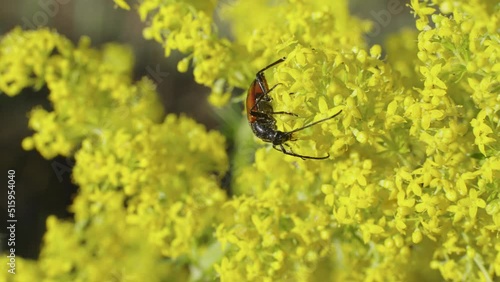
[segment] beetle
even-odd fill
[[[255,136],[266,142],[273,143],[273,148],[287,155],[298,157],[304,159],[314,159],[319,160],[329,158],[330,154],[320,157],[309,156],[297,154],[293,152],[286,142],[291,141],[295,141],[293,134],[297,132],[333,118],[340,114],[342,110],[331,116],[287,132],[277,130],[276,119],[272,116],[281,114],[286,115],[297,116],[296,114],[283,111],[274,111],[271,103],[272,99],[269,94],[278,84],[275,85],[271,88],[269,88],[264,72],[270,68],[285,61],[285,56],[265,67],[256,73],[256,77],[249,87],[246,100],[246,112],[248,121]],[[285,149],[284,145],[289,147],[289,151]]]

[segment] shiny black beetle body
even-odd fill
[[[293,137],[293,133],[304,129],[333,118],[339,114],[340,112],[332,116],[309,124],[297,129],[287,132],[277,130],[276,121],[273,115],[282,114],[297,116],[296,114],[281,111],[279,112],[275,112],[271,103],[272,99],[268,94],[278,85],[274,85],[270,90],[263,72],[271,67],[283,62],[286,58],[281,58],[257,72],[255,80],[251,84],[247,94],[246,107],[247,118],[254,134],[262,140],[273,144],[273,148],[285,154],[305,159],[327,159],[330,155],[328,154],[322,157],[307,156],[294,153],[291,150],[287,151],[283,146],[288,141],[294,141]]]

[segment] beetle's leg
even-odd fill
[[[297,117],[298,117],[298,115],[293,113],[281,111],[277,112],[272,112],[268,114],[284,114],[291,115]]]
[[[265,71],[270,68],[276,65],[285,61],[287,57],[283,57],[265,67],[256,73],[256,80],[264,95],[267,95],[271,90],[275,88],[278,84],[274,86],[268,91],[266,91],[266,88],[264,82],[265,81],[264,72]],[[260,98],[256,103],[256,105],[258,101],[263,98]]]
[[[260,81],[258,81],[260,87],[263,92],[263,93],[256,101],[254,105],[251,109],[251,112],[254,111],[257,106],[260,102],[262,100],[266,97],[266,101],[271,101],[272,99],[269,95],[270,92],[276,88],[276,86],[280,85],[282,83],[279,83],[275,85],[266,92],[264,86],[260,84]]]
[[[268,101],[272,100],[272,98],[268,95],[274,88],[283,83],[279,83],[275,85],[268,91],[267,90],[267,94],[265,94],[259,97],[259,99],[257,99],[255,104],[254,105],[251,110],[251,113],[255,112],[254,109],[264,97],[265,96],[266,96],[270,99]],[[297,117],[298,117],[298,115],[293,113],[282,111],[279,111],[275,112],[270,112],[267,114],[282,114],[291,115]]]
[[[262,91],[263,95],[257,99],[254,105],[251,110],[251,111],[255,109],[256,105],[262,100],[264,96],[268,96],[268,94],[278,85],[282,83],[275,84],[271,89],[267,90],[265,84],[265,82],[264,71],[276,65],[285,61],[286,57],[283,57],[274,62],[257,72],[256,77],[256,79],[255,79],[259,86]]]
[[[251,115],[256,117],[259,118],[263,118],[270,119],[274,120],[274,118],[267,113],[263,112],[253,111],[250,112]]]
[[[330,156],[327,152],[327,155],[322,157],[318,157],[302,155],[294,153],[290,147],[290,151],[287,151],[282,144],[279,145],[273,145],[273,147],[274,149],[283,153],[291,156],[298,157],[304,160],[307,159],[315,159],[317,160],[326,159],[330,157]],[[278,147],[278,146],[279,146],[279,150]]]
[[[268,69],[276,65],[285,61],[286,59],[286,57],[283,57],[281,58],[276,61],[265,67],[259,71],[258,70],[257,75],[258,77],[260,73],[261,74]]]

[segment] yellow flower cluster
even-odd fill
[[[107,280],[130,281],[138,281],[142,279],[147,279],[151,281],[158,281],[170,275],[181,276],[183,272],[177,270],[170,264],[166,262],[162,263],[160,253],[156,250],[154,244],[145,244],[144,231],[139,228],[133,228],[123,220],[126,215],[123,205],[124,198],[122,193],[115,192],[107,198],[115,197],[107,201],[109,213],[102,213],[91,221],[74,223],[61,221],[52,216],[47,218],[47,231],[44,237],[44,245],[37,264],[22,259],[16,275],[16,281],[98,281]],[[140,258],[140,267],[136,267]]]
[[[255,68],[261,67],[277,57],[275,49],[268,46],[274,46],[277,41],[287,42],[294,39],[309,45],[328,46],[332,47],[340,43],[351,46],[363,45],[362,32],[368,30],[370,23],[358,24],[359,20],[349,17],[347,3],[341,2],[324,7],[319,3],[310,4],[306,1],[292,1],[285,5],[277,5],[273,7],[267,7],[266,1],[239,1],[232,3],[199,0],[171,1],[144,0],[140,2],[138,9],[141,19],[149,25],[143,31],[145,39],[153,39],[165,47],[165,55],[169,56],[173,49],[188,55],[178,63],[178,71],[186,72],[191,61],[196,82],[211,88],[212,94],[208,101],[217,106],[225,105],[229,100],[234,87],[243,88],[248,86],[248,79]],[[229,21],[235,37],[231,41],[218,31],[214,21]],[[114,1],[121,8],[129,9],[130,5],[124,0]],[[287,19],[293,26],[283,25],[283,19]],[[351,32],[353,36],[348,37],[342,36],[343,32]],[[315,36],[315,33],[322,33],[322,37]],[[341,32],[331,32],[333,30]]]
[[[141,1],[138,11],[142,20],[151,23],[143,32],[145,39],[153,39],[163,45],[165,49],[165,55],[169,56],[173,49],[189,55],[178,63],[178,71],[186,72],[191,61],[194,66],[193,72],[196,82],[212,88],[211,102],[216,105],[223,105],[229,100],[234,84],[238,85],[237,80],[241,84],[242,77],[237,78],[236,71],[238,65],[232,56],[231,43],[228,39],[219,38],[217,31],[213,25],[212,15],[215,11],[216,1],[195,0],[187,1],[168,1],[163,4],[156,0]],[[128,7],[125,1],[117,1],[118,6]]]
[[[38,264],[23,270],[19,281],[87,281],[117,280],[122,281],[138,281],[144,279],[149,281],[176,280],[189,274],[180,265],[190,262],[192,269],[198,268],[201,273],[214,271],[198,265],[207,249],[215,241],[206,239],[211,233],[213,221],[226,197],[224,192],[218,185],[219,175],[227,169],[223,137],[214,132],[206,133],[203,127],[186,118],[169,115],[163,124],[151,124],[144,127],[141,133],[130,134],[121,130],[104,132],[99,138],[86,138],[76,156],[76,165],[73,170],[73,177],[80,190],[71,207],[74,217],[74,223],[62,222],[53,217],[48,218],[44,244]],[[27,276],[32,278],[23,280]]]
[[[118,191],[122,196],[122,204],[126,204],[126,214],[124,218],[130,228],[138,228],[148,235],[143,238],[157,247],[162,254],[169,257],[190,256],[199,239],[212,224],[219,206],[225,201],[225,194],[218,183],[227,169],[227,159],[224,148],[224,140],[221,135],[214,132],[207,133],[202,126],[187,118],[169,115],[162,124],[146,126],[142,131],[131,134],[122,130],[105,132],[98,138],[85,140],[75,157],[77,165],[72,169],[75,182],[81,185],[81,196],[76,199],[72,208],[77,222],[87,222],[106,214],[109,201],[116,201],[115,195]]]
[[[498,153],[499,66],[498,7],[490,5],[412,2],[420,33],[404,31],[390,39],[387,52],[389,60],[380,61],[381,49],[377,44],[366,51],[360,43],[349,44],[346,32],[341,30],[333,35],[344,34],[344,42],[336,40],[318,26],[307,9],[314,9],[314,3],[303,7],[300,1],[290,1],[289,5],[300,11],[294,14],[286,4],[271,8],[267,18],[265,9],[251,24],[242,19],[243,13],[237,14],[247,29],[236,27],[237,38],[248,38],[247,50],[266,58],[261,67],[275,60],[268,53],[287,57],[286,61],[275,68],[271,85],[280,83],[273,93],[276,111],[293,112],[304,118],[278,118],[278,128],[290,130],[343,110],[340,120],[325,123],[310,130],[314,140],[305,136],[291,144],[293,151],[302,153],[327,152],[336,157],[333,163],[302,163],[290,157],[283,158],[291,162],[290,168],[283,164],[279,153],[258,150],[254,165],[240,171],[235,182],[235,190],[245,195],[226,203],[229,216],[219,226],[217,234],[220,241],[228,244],[226,256],[216,268],[224,281],[265,278],[272,280],[295,280],[312,279],[318,272],[338,280],[407,280],[418,272],[429,279],[437,277],[433,269],[438,269],[443,278],[451,280],[488,280],[500,275],[500,257],[495,250],[500,248],[498,199],[500,160]],[[313,202],[318,207],[332,208],[332,217],[328,219],[323,212],[308,208],[319,219],[316,227],[305,227],[298,222],[309,221],[309,214],[301,214],[302,206]],[[324,8],[321,23],[334,18],[339,10]],[[317,260],[307,260],[305,254],[297,255],[304,248],[310,250]],[[290,15],[285,26],[279,23],[280,11]],[[248,11],[250,7],[239,1],[234,10]],[[318,188],[325,194],[324,202],[317,201]],[[293,29],[305,20],[308,29]],[[330,243],[325,244],[321,234],[330,234]],[[348,26],[362,31],[362,24]],[[294,34],[288,40],[279,34]],[[288,239],[307,236],[311,240]],[[343,237],[334,236],[338,228]],[[430,17],[436,27],[428,26]],[[289,227],[280,223],[294,221]],[[441,14],[437,12],[435,5],[440,5]],[[471,62],[481,68],[470,68]],[[452,11],[446,11],[446,7],[454,7]],[[343,268],[331,269],[341,264]]]
[[[36,132],[22,143],[26,149],[36,148],[48,159],[58,154],[75,156],[76,163],[71,176],[80,189],[70,209],[74,214],[74,222],[63,222],[53,217],[48,218],[44,245],[37,264],[18,258],[22,269],[16,277],[20,281],[96,281],[111,280],[126,281],[176,279],[188,274],[185,268],[179,266],[190,262],[191,269],[197,269],[200,274],[215,271],[201,264],[204,253],[221,253],[212,250],[217,244],[211,237],[213,224],[220,206],[227,198],[219,184],[228,167],[224,138],[218,132],[207,132],[203,126],[186,117],[169,115],[159,124],[159,119],[163,114],[153,83],[146,78],[134,84],[130,80],[133,59],[128,48],[111,44],[100,50],[90,48],[88,40],[84,37],[76,48],[66,39],[50,30],[22,31],[17,28],[0,42],[0,72],[2,76],[1,90],[10,95],[17,95],[23,87],[47,84],[53,110],[35,109],[31,114],[30,125]],[[24,52],[32,47],[35,52]]]
[[[216,267],[223,281],[258,280],[264,279],[268,281],[279,279],[303,280],[307,278],[320,260],[327,255],[332,235],[336,230],[330,228],[332,218],[329,210],[315,204],[322,201],[319,181],[314,172],[318,167],[313,165],[310,170],[305,168],[306,164],[296,164],[292,162],[285,162],[279,153],[271,153],[266,149],[259,149],[256,154],[255,166],[249,166],[243,169],[235,181],[241,195],[226,203],[221,211],[222,220],[218,226],[216,236],[222,244],[227,255]],[[303,189],[298,189],[294,183],[300,183]]]
[[[144,277],[152,281],[172,280],[271,281],[494,281],[500,278],[500,67],[499,4],[493,1],[412,0],[409,6],[416,19],[417,31],[404,30],[390,37],[383,51],[381,45],[367,46],[362,35],[370,30],[370,24],[350,16],[346,1],[256,1],[242,0],[225,3],[213,1],[141,0],[135,8],[128,0],[114,0],[117,5],[125,9],[136,8],[147,25],[143,35],[164,45],[167,57],[175,49],[187,56],[179,62],[178,69],[185,72],[191,62],[196,81],[212,88],[211,103],[222,106],[230,100],[232,89],[246,89],[258,70],[283,56],[287,60],[265,72],[270,86],[277,85],[272,94],[274,110],[294,113],[299,116],[276,115],[278,129],[288,131],[341,112],[338,117],[295,134],[297,141],[288,143],[294,152],[314,156],[331,155],[327,161],[312,161],[286,156],[267,147],[256,150],[253,162],[241,164],[232,171],[231,198],[222,192],[220,181],[228,166],[223,137],[186,118],[170,115],[160,124],[155,95],[149,81],[130,82],[130,56],[126,48],[110,44],[101,51],[90,49],[86,38],[75,47],[60,36],[45,29],[33,32],[14,31],[0,42],[0,90],[14,96],[24,87],[48,85],[54,112],[35,110],[29,124],[37,133],[23,142],[24,148],[35,148],[47,157],[75,152],[74,180],[81,188],[72,206],[76,222],[67,224],[51,217],[39,263],[21,260],[31,275],[61,281],[137,280]],[[232,28],[231,40],[218,32],[216,23],[225,23]],[[125,66],[115,63],[120,58],[129,58]],[[26,45],[41,51],[25,53]],[[144,268],[133,267],[133,256]]]
[[[163,113],[152,82],[145,79],[134,85],[130,81],[133,64],[134,64],[130,48],[114,44],[108,44],[100,51],[90,48],[90,38],[83,37],[76,47],[69,40],[47,29],[23,32],[19,29],[14,29],[0,42],[0,90],[10,96],[18,95],[22,89],[28,87],[39,89],[45,85],[49,91],[49,98],[55,110],[49,111],[39,107],[31,111],[29,125],[36,133],[23,141],[23,147],[28,150],[35,148],[46,158],[52,158],[58,155],[68,156],[74,152],[84,138],[90,135],[99,135],[101,131],[111,127],[131,126],[137,129],[142,127],[145,121],[158,121]],[[133,124],[128,125],[129,120],[134,120]]]

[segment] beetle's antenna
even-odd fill
[[[309,124],[300,128],[287,132],[288,133],[292,133],[303,130],[304,129],[308,128],[317,124],[333,118],[339,115],[342,111],[342,110],[332,116],[329,117]]]

